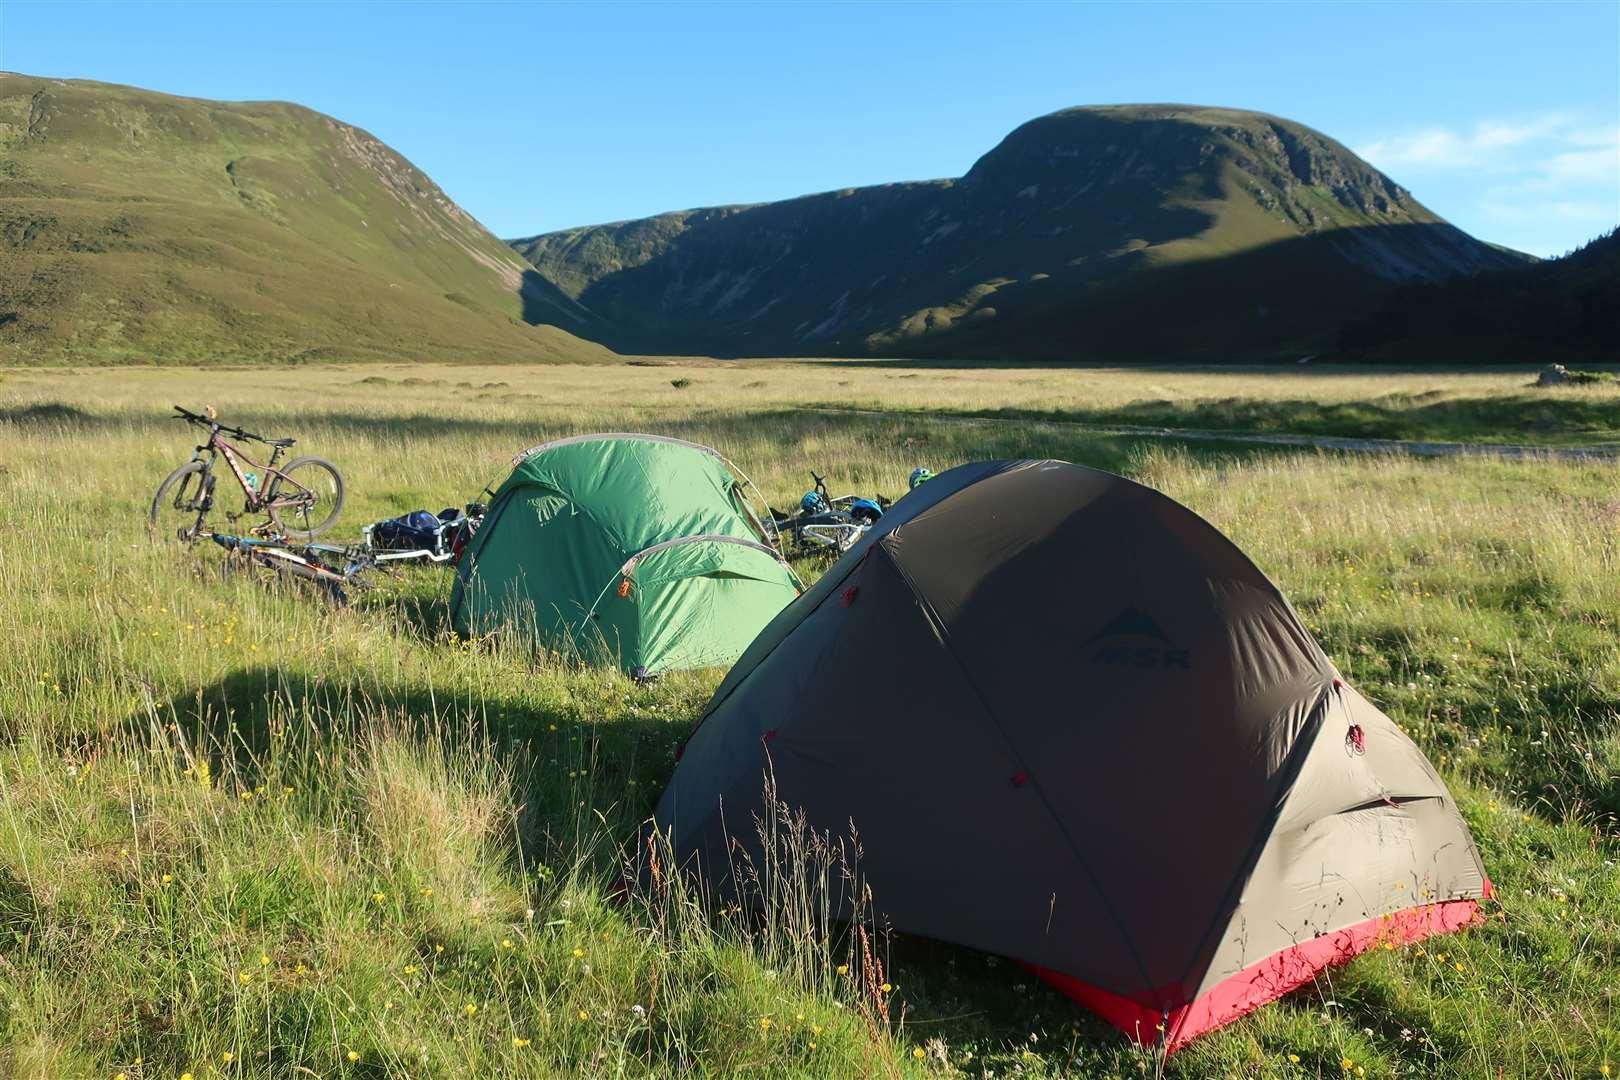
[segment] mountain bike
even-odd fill
[[[281,538],[240,537],[215,532],[209,537],[242,566],[263,568],[278,576],[309,583],[336,606],[347,606],[350,589],[370,587],[361,575],[378,567],[378,558],[367,547],[351,545],[347,546],[317,543],[295,544]]]
[[[795,549],[804,552],[814,552],[836,556],[845,552],[882,517],[890,502],[880,494],[875,500],[853,495],[831,497],[823,476],[812,471],[813,490],[804,497],[797,512],[788,514],[772,509],[766,527],[767,536],[774,542],[791,539]]]
[[[151,504],[149,519],[153,534],[190,542],[209,533],[208,516],[215,509],[216,489],[215,463],[222,456],[245,498],[241,512],[226,512],[232,522],[245,515],[264,514],[267,520],[250,530],[256,534],[308,540],[331,527],[344,505],[345,484],[336,466],[320,457],[302,456],[278,465],[283,454],[297,441],[290,438],[272,439],[219,423],[211,406],[201,415],[177,405],[175,418],[208,429],[208,440],[195,448],[192,458],[163,480]],[[273,448],[268,462],[257,463],[226,438],[257,442]]]

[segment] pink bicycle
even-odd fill
[[[211,533],[206,522],[215,505],[216,483],[215,464],[221,456],[244,494],[243,510],[226,514],[232,522],[245,515],[264,514],[266,520],[253,528],[252,533],[307,540],[330,528],[342,509],[345,495],[344,481],[335,464],[313,455],[295,458],[280,466],[280,457],[297,441],[291,438],[271,439],[219,423],[211,406],[201,415],[176,405],[177,418],[209,430],[207,441],[196,447],[192,459],[175,470],[161,484],[150,506],[150,525],[154,535],[174,538],[187,543]],[[254,462],[224,436],[244,441],[254,441],[273,447],[268,463]]]

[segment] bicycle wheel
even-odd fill
[[[153,538],[178,540],[189,544],[205,532],[208,512],[211,507],[212,475],[204,461],[191,461],[177,468],[162,482],[153,499],[149,512],[149,529]]]
[[[310,539],[331,527],[341,511],[345,497],[344,480],[335,465],[319,457],[300,457],[280,468],[271,478],[265,491],[266,501],[297,498],[297,503],[267,508],[270,520],[284,536],[295,539]]]

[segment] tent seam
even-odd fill
[[[1290,798],[1311,749],[1320,735],[1335,689],[1330,683],[1322,692],[1306,723],[1310,733],[1308,737],[1297,737],[1284,764],[1284,779],[1276,802],[1261,823],[1219,900],[1208,924],[1196,943],[1188,963],[1178,979],[1183,983],[1191,973],[1199,955],[1224,918],[1229,921],[1241,897],[1242,888],[1258,863],[1266,842],[1274,833],[1278,819]]]

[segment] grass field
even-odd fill
[[[574,431],[634,429],[698,439],[730,453],[778,506],[796,500],[817,468],[837,491],[898,493],[911,467],[1007,456],[1054,456],[1126,472],[1182,500],[1231,535],[1288,593],[1341,669],[1421,744],[1452,786],[1501,893],[1479,929],[1365,957],[1171,1058],[1166,1074],[1181,1077],[1596,1077],[1620,1071],[1620,494],[1614,464],[1400,459],[1254,450],[1212,452],[1046,424],[966,425],[928,414],[1023,410],[1087,418],[1232,401],[1232,424],[1285,413],[1291,430],[1332,432],[1332,409],[1389,415],[1415,437],[1527,440],[1493,426],[1522,399],[1557,402],[1575,422],[1538,429],[1539,442],[1599,442],[1620,426],[1620,392],[1604,387],[1532,393],[1527,371],[1401,374],[936,369],[865,364],[688,364],[591,368],[321,367],[251,371],[6,372],[0,384],[0,482],[9,512],[0,548],[0,593],[15,629],[0,670],[0,1061],[12,1076],[116,1078],[646,1075],[1127,1077],[1153,1074],[1154,1060],[1005,960],[903,936],[882,943],[885,989],[842,972],[848,945],[726,914],[609,903],[618,846],[649,812],[673,764],[673,749],[721,673],[684,674],[649,686],[508,649],[454,642],[444,620],[447,574],[404,572],[346,610],[223,572],[213,549],[178,556],[147,543],[139,521],[153,488],[191,448],[191,431],[163,419],[171,402],[214,402],[227,418],[339,462],[351,488],[339,535],[381,516],[472,499],[522,447]],[[903,416],[833,416],[797,406],[877,402]],[[1442,434],[1432,403],[1457,402]]]

